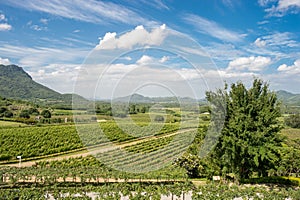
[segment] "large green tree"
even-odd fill
[[[230,173],[234,173],[236,181],[247,178],[254,172],[258,172],[259,176],[267,176],[267,170],[274,168],[279,159],[279,150],[281,146],[282,139],[279,134],[281,127],[278,121],[280,114],[280,109],[275,92],[270,91],[268,85],[261,80],[255,79],[251,88],[247,89],[243,83],[239,82],[231,85],[229,92],[226,85],[224,90],[220,90],[216,92],[206,92],[207,100],[214,105],[216,97],[220,96],[224,97],[226,103],[220,109],[226,109],[226,115],[224,121],[224,126],[218,141],[211,156],[216,163],[218,163],[223,174]]]

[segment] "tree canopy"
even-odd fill
[[[41,115],[45,118],[51,118],[51,112],[48,110],[43,110],[41,113]]]
[[[226,85],[224,90],[221,90],[215,92],[210,91],[206,94],[208,102],[214,102],[215,96],[223,96],[226,101],[226,116],[224,122],[224,126],[218,141],[211,155],[213,159],[220,167],[223,174],[230,173],[234,173],[237,181],[247,178],[254,172],[258,172],[262,176],[267,176],[267,170],[274,168],[276,163],[279,162],[279,149],[281,146],[282,139],[279,134],[281,127],[278,121],[278,117],[280,116],[280,107],[275,93],[270,91],[268,84],[259,79],[255,79],[251,88],[247,89],[242,82],[232,84],[228,92]]]

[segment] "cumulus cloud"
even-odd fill
[[[165,24],[159,27],[155,28],[150,31],[147,31],[142,25],[138,26],[133,30],[124,34],[118,38],[116,33],[107,32],[104,37],[100,40],[99,44],[94,48],[97,49],[131,49],[136,45],[157,45],[161,44],[166,36],[167,36],[168,32]]]
[[[0,31],[7,31],[11,30],[12,26],[6,23],[1,23],[0,26]]]
[[[159,61],[160,63],[164,63],[170,59],[170,57],[168,56],[163,56]]]
[[[5,22],[7,22],[7,19],[4,14],[0,14],[0,31],[8,31],[12,29],[12,26],[9,24]],[[4,21],[5,23],[3,23]]]
[[[267,42],[266,41],[261,39],[262,38],[257,38],[254,43],[257,47],[262,47],[266,46]]]
[[[1,58],[0,56],[0,64],[4,65],[8,65],[12,63],[8,60],[10,59],[5,58]]]
[[[232,70],[238,70],[236,71],[247,70],[252,71],[254,72],[263,70],[263,69],[271,63],[271,59],[270,57],[256,56],[258,57],[252,56],[250,57],[241,57],[229,62],[229,64],[227,70],[231,71]]]
[[[6,21],[6,18],[4,14],[0,14],[0,21]]]
[[[138,59],[136,63],[140,65],[145,65],[151,63],[155,62],[153,61],[155,60],[151,57],[146,55],[143,55],[139,60]]]
[[[299,59],[295,61],[293,65],[289,66],[287,64],[283,64],[278,67],[277,70],[281,72],[284,72],[292,74],[296,74],[300,73],[300,59]]]

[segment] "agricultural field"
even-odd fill
[[[185,167],[174,162],[178,156],[186,152],[190,153],[198,150],[210,120],[209,114],[205,113],[199,114],[192,112],[181,112],[176,108],[169,108],[168,113],[162,115],[158,113],[143,113],[131,114],[124,118],[116,118],[105,115],[97,115],[97,120],[91,120],[92,115],[78,111],[76,115],[78,119],[77,124],[71,123],[17,126],[22,125],[11,121],[6,126],[2,126],[0,130],[1,152],[0,174],[2,178],[0,184],[5,188],[0,190],[0,196],[7,198],[39,199],[45,195],[56,199],[62,196],[66,199],[80,198],[85,199],[95,198],[104,199],[201,199],[232,199],[236,198],[271,199],[296,199],[300,197],[298,186],[300,182],[294,175],[294,171],[285,173],[287,167],[283,169],[282,178],[274,178],[260,183],[268,182],[288,185],[284,187],[276,186],[276,190],[266,185],[253,185],[261,180],[254,178],[248,181],[249,185],[228,185],[226,180],[215,182],[211,180],[211,166],[207,166],[207,170],[204,174],[210,175],[196,178],[190,177],[190,164],[187,158]],[[300,138],[298,129],[287,128],[282,129],[281,134],[287,137],[287,141],[294,141]],[[57,117],[72,117],[70,111],[58,110],[52,113]],[[21,169],[18,166],[17,155],[22,155]],[[156,121],[155,117],[159,115],[163,116],[164,121]]]
[[[0,121],[0,128],[15,127],[21,127],[28,126],[26,124],[17,122],[9,121]]]

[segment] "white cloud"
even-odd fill
[[[31,29],[35,30],[36,31],[46,31],[47,29],[48,28],[44,26],[40,26],[36,24],[32,24],[34,23],[31,21],[29,21],[26,25]]]
[[[257,47],[262,47],[266,46],[267,41],[266,43],[266,41],[261,39],[262,38],[257,38],[254,43]]]
[[[267,57],[257,56],[258,57],[252,56],[250,57],[241,57],[229,62],[229,64],[227,70],[232,71],[236,70],[239,71],[243,70],[256,71],[260,71],[262,70],[271,63],[271,58]]]
[[[194,26],[198,32],[204,33],[221,40],[223,41],[232,42],[238,42],[243,40],[244,35],[225,28],[214,21],[209,20],[205,18],[192,14],[185,14],[183,18],[185,22]]]
[[[166,9],[164,10],[169,10],[169,7],[161,0],[150,0],[152,1],[146,0],[142,0],[138,1],[130,1],[130,3],[139,3],[139,5],[142,1],[142,3],[148,5],[157,9],[161,10]]]
[[[262,25],[270,23],[268,20],[265,20],[257,22],[258,25]]]
[[[54,89],[59,92],[64,93],[71,93],[73,90],[73,85],[75,84],[77,77],[78,73],[80,70],[80,65],[72,64],[56,63],[45,66],[41,66],[37,71],[33,70],[27,72],[33,77],[33,79],[36,81],[44,85]]]
[[[0,26],[0,31],[7,31],[11,30],[12,26],[6,23],[1,23]]]
[[[293,35],[292,34],[288,32],[284,32],[282,33],[278,32],[273,34],[260,37],[255,40],[254,44],[259,47],[270,46],[276,46],[280,47],[284,46],[291,47],[295,47],[299,46],[298,42],[292,39],[293,37]]]
[[[6,23],[0,23],[0,31],[8,31],[12,29],[12,26],[10,24]],[[0,22],[7,22],[7,19],[4,14],[0,14]]]
[[[170,57],[168,56],[163,56],[159,61],[160,63],[164,63],[170,59]]]
[[[89,52],[89,49],[71,48],[61,48],[33,47],[19,46],[7,45],[5,44],[0,46],[0,55],[10,58],[18,59],[20,61],[17,64],[28,67],[37,67],[44,66],[51,63],[55,60],[57,62],[64,63],[81,62]]]
[[[0,56],[0,64],[4,65],[8,65],[12,63],[8,60],[10,59],[5,58],[1,58]]]
[[[299,59],[295,61],[293,65],[289,66],[285,64],[280,65],[277,69],[277,70],[281,72],[285,72],[291,74],[296,74],[300,73],[300,59]]]
[[[49,20],[44,18],[41,18],[40,21],[42,24],[47,25]]]
[[[209,46],[205,46],[204,48],[212,58],[212,59],[216,60],[225,61],[230,61],[235,59],[235,58],[244,56],[245,52],[236,48],[233,44],[213,43],[212,42]]]
[[[126,59],[124,60],[130,61],[133,59],[129,56],[127,56],[123,58]]]
[[[265,9],[265,10],[268,14],[268,16],[274,16],[281,17],[287,14],[288,13],[298,13],[300,10],[300,0],[279,0],[275,6],[273,3],[272,7]],[[272,2],[274,2],[273,0]]]
[[[6,18],[4,14],[0,14],[0,21],[6,21]]]
[[[151,57],[146,55],[143,55],[139,60],[138,59],[136,63],[139,65],[145,65],[151,63],[155,62],[153,61],[155,60]]]
[[[271,3],[278,1],[279,0],[258,0],[259,5],[263,7],[267,6],[268,5]]]
[[[117,35],[115,32],[111,33],[112,32],[107,32],[104,37],[100,40],[99,44],[94,48],[96,49],[118,49],[116,48],[125,49],[130,49],[134,47],[132,46],[139,45],[157,45],[161,44],[166,36],[167,36],[168,32],[165,25],[155,28],[148,32],[142,25],[138,26],[133,30],[124,34],[118,38],[116,37]]]
[[[98,23],[119,22],[127,24],[146,24],[151,22],[141,17],[135,12],[119,4],[111,3],[113,2],[90,0],[86,0],[83,2],[80,0],[65,1],[57,0],[46,1],[36,0],[24,0],[22,1],[8,0],[4,2],[9,5],[19,7],[28,10],[32,11],[37,11],[47,13],[58,16],[82,21],[94,23]]]

